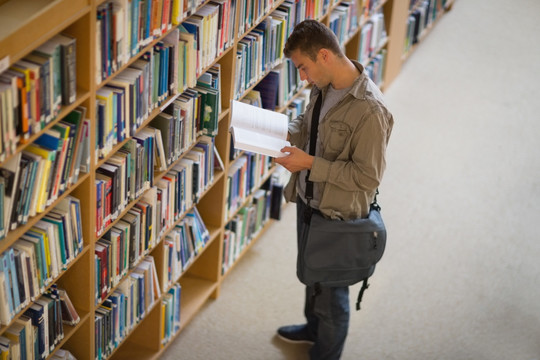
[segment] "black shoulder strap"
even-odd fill
[[[359,311],[360,309],[360,305],[363,295],[365,291],[369,286],[368,282],[368,278],[363,279],[363,283],[361,289],[360,289],[356,304],[356,310]]]
[[[320,113],[322,102],[322,91],[318,96],[315,104],[312,116],[311,123],[310,134],[309,151],[309,155],[315,156],[317,138]],[[310,172],[308,169],[306,176],[306,191],[305,195],[309,207],[310,200],[313,198],[313,183],[309,180]]]

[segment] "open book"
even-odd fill
[[[230,131],[233,136],[233,145],[237,149],[253,152],[274,157],[282,157],[288,155],[279,151],[285,146],[291,146],[287,140],[288,128],[288,117],[283,114],[264,109],[237,101],[232,101],[232,111]]]

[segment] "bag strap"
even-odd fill
[[[361,289],[360,289],[356,304],[356,310],[359,311],[360,309],[360,304],[362,300],[363,295],[365,291],[369,286],[368,282],[368,278],[363,279],[363,283]]]
[[[309,150],[309,155],[315,156],[317,138],[320,113],[322,102],[322,93],[319,93],[314,108],[311,121],[310,135]],[[313,197],[313,182],[309,181],[310,171],[308,169],[306,176],[306,190],[305,194],[307,202],[308,207],[310,207],[310,202]]]

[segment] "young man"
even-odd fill
[[[305,113],[289,124],[289,139],[294,146],[282,148],[290,155],[274,160],[293,173],[285,192],[286,199],[297,203],[297,233],[299,245],[304,239],[310,224],[304,222],[304,213],[309,206],[327,217],[341,220],[366,217],[385,168],[385,152],[393,124],[393,117],[384,104],[381,92],[365,73],[362,65],[345,57],[333,32],[317,21],[307,20],[296,26],[285,46],[285,55],[290,58],[299,71],[302,80],[307,80],[313,87]],[[278,329],[278,335],[288,341],[309,342],[313,343],[310,353],[310,359],[339,359],[343,350],[349,324],[349,287],[322,287],[315,293],[315,288],[307,285],[305,304],[306,324],[285,326]],[[309,155],[310,132],[314,105],[319,95],[322,96],[315,155]],[[306,179],[313,184],[313,195],[311,199],[306,199]]]

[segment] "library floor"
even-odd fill
[[[540,47],[535,39],[540,32],[540,2],[532,0],[457,0],[452,11],[443,17],[405,64],[399,76],[386,92],[387,101],[396,121],[389,147],[387,169],[381,189],[380,202],[389,233],[387,251],[372,280],[359,312],[352,313],[350,331],[343,356],[346,360],[433,360],[531,360],[540,358],[540,169],[538,137],[540,133]],[[307,347],[286,344],[273,337],[278,326],[302,322],[303,289],[295,276],[295,212],[293,204],[285,209],[284,220],[274,224],[246,255],[225,280],[218,300],[209,302],[163,355],[162,359],[307,359]],[[358,288],[351,288],[351,302]]]

